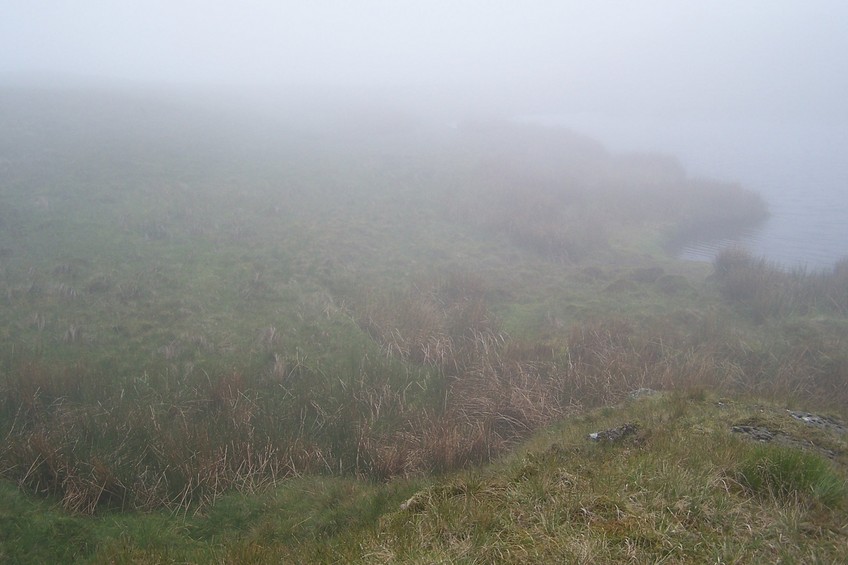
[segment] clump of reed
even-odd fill
[[[589,405],[605,404],[623,399],[630,390],[641,387],[661,389],[710,390],[755,396],[779,402],[796,401],[814,402],[821,406],[843,406],[848,400],[844,384],[848,374],[848,358],[845,338],[834,334],[826,325],[786,323],[765,336],[740,327],[727,314],[711,313],[676,317],[653,317],[639,322],[620,318],[590,320],[573,328],[568,339],[567,362],[572,369],[568,389],[573,391],[571,402],[585,402]]]
[[[485,312],[485,292],[455,291],[448,293],[438,287],[417,286],[416,291],[369,302],[359,319],[388,356],[436,369],[441,389],[440,405],[421,412],[407,412],[401,431],[381,438],[377,443],[390,446],[391,467],[406,472],[416,469],[440,470],[469,464],[495,456],[526,435],[576,408],[604,405],[621,401],[637,388],[697,390],[710,389],[776,398],[815,398],[820,402],[838,402],[846,396],[839,383],[844,378],[842,341],[819,339],[773,343],[738,331],[717,313],[656,317],[638,321],[618,317],[589,320],[573,327],[564,339],[547,342],[523,343],[502,333],[490,314],[452,318],[462,311],[448,297],[467,303],[468,295],[480,297],[479,312]],[[427,346],[438,341],[449,344],[437,358],[427,355]],[[408,333],[414,327],[422,333]]]
[[[731,247],[720,250],[714,261],[714,269],[722,294],[726,299],[744,306],[758,320],[808,314],[818,311],[833,313],[844,316],[848,315],[848,258],[838,261],[832,269],[810,272],[803,268],[785,269],[763,258],[757,258],[744,249]]]
[[[129,381],[111,381],[107,375],[77,365],[60,371],[29,363],[20,365],[4,375],[1,418],[9,430],[0,449],[3,474],[30,490],[57,497],[68,510],[90,514],[102,508],[169,508],[182,511],[213,503],[228,490],[254,492],[290,476],[311,472],[359,474],[378,479],[458,468],[489,461],[524,437],[573,409],[618,401],[637,387],[682,388],[717,385],[751,390],[757,386],[776,386],[759,377],[787,364],[789,353],[776,357],[774,351],[752,352],[708,343],[696,347],[691,338],[666,327],[649,332],[631,321],[601,320],[575,328],[560,349],[481,335],[463,347],[464,357],[435,368],[421,359],[422,369],[403,368],[394,358],[360,359],[349,372],[326,374],[303,359],[274,359],[274,368],[251,374],[232,372],[213,377],[198,371],[185,377],[142,375]],[[815,359],[801,355],[781,378],[789,380],[825,372]],[[835,395],[835,379],[818,391],[818,395]]]
[[[358,317],[360,324],[379,344],[386,355],[455,372],[465,365],[480,340],[501,340],[498,325],[485,302],[485,288],[482,280],[468,273],[452,273],[443,278],[425,281],[408,290],[387,295],[382,294],[366,297]]]
[[[20,357],[0,368],[0,422],[8,431],[0,444],[1,474],[34,492],[57,497],[68,510],[88,514],[104,508],[168,508],[181,512],[211,504],[230,490],[253,492],[302,473],[351,474],[377,479],[445,471],[489,461],[540,428],[574,410],[622,401],[633,389],[718,389],[785,398],[798,394],[832,403],[847,402],[845,340],[805,327],[805,339],[771,342],[739,333],[716,313],[630,319],[619,317],[590,319],[543,341],[522,341],[505,334],[489,308],[485,280],[462,271],[428,279],[403,291],[364,294],[350,306],[354,318],[379,347],[351,350],[349,361],[326,367],[303,354],[285,355],[275,326],[267,326],[255,340],[266,364],[226,371],[152,371],[119,378],[102,368],[41,363]],[[727,255],[720,264],[731,270],[737,265]],[[176,348],[163,356],[180,357]]]
[[[183,509],[212,502],[228,490],[252,492],[293,474],[318,470],[327,464],[319,446],[296,425],[299,413],[290,406],[293,396],[273,389],[275,384],[255,378],[249,380],[234,372],[212,380],[202,373],[177,383],[143,375],[129,381],[113,381],[106,375],[79,365],[58,369],[27,362],[3,374],[0,418],[9,427],[0,452],[4,477],[12,479],[30,490],[58,498],[67,510],[89,514],[103,507]],[[305,407],[297,405],[303,418]]]
[[[562,417],[569,410],[577,406],[590,406],[621,399],[632,389],[646,383],[645,366],[653,360],[646,357],[647,346],[634,350],[630,328],[593,326],[584,335],[576,330],[566,343],[554,344],[523,342],[505,335],[488,309],[483,282],[467,274],[452,275],[399,294],[371,296],[360,309],[359,322],[380,345],[386,356],[430,368],[437,372],[429,384],[439,392],[423,410],[399,410],[404,416],[400,429],[367,441],[373,466],[405,473],[417,471],[442,471],[490,460],[534,431]],[[374,446],[393,446],[381,450]]]

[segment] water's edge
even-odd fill
[[[730,236],[687,243],[679,249],[678,256],[686,260],[710,261],[718,250],[728,246],[740,246],[788,268],[803,267],[811,270],[828,269],[837,261],[848,256],[848,129],[835,124],[776,123],[704,120],[672,120],[612,117],[595,114],[557,114],[519,117],[521,121],[571,129],[598,139],[614,152],[648,151],[675,155],[691,175],[738,183],[761,194],[769,205],[770,217],[761,225]]]

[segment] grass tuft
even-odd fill
[[[772,497],[783,502],[800,499],[829,508],[842,508],[848,500],[848,488],[844,479],[836,473],[831,463],[817,454],[791,448],[768,445],[763,445],[751,450],[737,468],[737,481],[754,495]]]

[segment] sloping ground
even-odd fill
[[[379,533],[368,541],[360,557],[367,562],[602,562],[685,563],[845,562],[848,557],[848,529],[846,525],[846,436],[843,428],[810,425],[784,409],[709,397],[672,396],[640,400],[573,419],[540,438],[522,454],[493,468],[452,478],[416,493],[399,510],[383,519]],[[754,422],[789,441],[763,442],[735,432],[739,426]],[[599,430],[614,430],[625,433],[601,433],[599,442],[589,436]]]
[[[696,181],[667,159],[613,155],[568,133],[491,125],[403,137],[323,139],[283,128],[266,139],[234,126],[201,135],[190,122],[164,129],[143,118],[144,128],[110,120],[97,105],[91,113],[110,126],[81,144],[72,122],[63,135],[51,116],[31,111],[2,145],[0,212],[0,477],[0,562],[184,563],[365,562],[699,562],[845,561],[845,414],[807,414],[808,410],[847,405],[844,265],[827,274],[785,274],[736,252],[717,262],[715,276],[706,278],[708,267],[676,263],[659,251],[675,225],[707,225],[730,209],[744,213],[730,220],[748,223],[763,215],[762,203],[740,188]],[[693,387],[791,402],[796,415],[776,407],[670,392],[591,413],[590,408],[617,404],[636,386],[689,391]]]
[[[701,563],[848,562],[848,440],[841,416],[795,411],[746,399],[728,399],[697,392],[689,394],[665,393],[629,400],[620,405],[574,416],[534,437],[524,448],[498,463],[424,482],[400,481],[381,485],[319,477],[297,479],[259,497],[229,497],[202,516],[119,515],[82,519],[54,513],[12,491],[3,489],[1,557],[13,563],[18,556],[78,560],[93,563],[166,563],[189,562],[230,563],[312,562],[341,563],[629,563]],[[753,428],[769,432],[763,435],[744,432]],[[42,535],[50,536],[51,544],[41,544]]]

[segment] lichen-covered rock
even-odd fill
[[[590,433],[588,437],[593,441],[603,441],[614,442],[636,432],[638,428],[634,423],[627,423],[621,426],[597,432]]]
[[[731,431],[735,433],[739,433],[744,434],[755,440],[762,442],[769,442],[773,440],[775,436],[775,434],[766,428],[756,426],[739,425],[735,426],[732,426]]]
[[[788,410],[788,413],[794,418],[807,424],[820,428],[836,431],[840,433],[848,433],[848,429],[844,424],[833,418],[804,412]]]
[[[629,393],[629,398],[634,400],[645,397],[653,396],[660,393],[659,391],[649,388],[642,387],[634,390]]]

